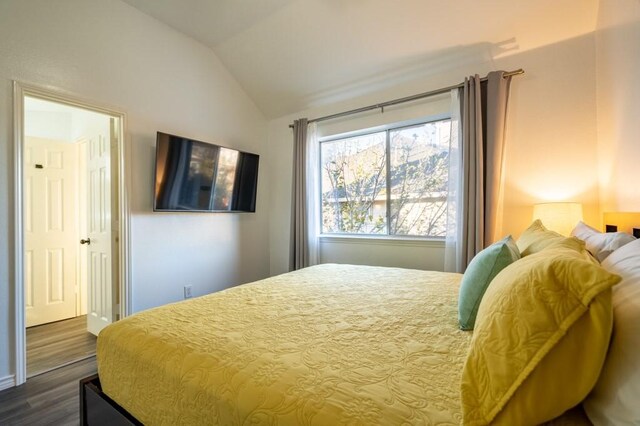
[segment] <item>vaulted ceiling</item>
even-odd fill
[[[269,119],[337,99],[335,93],[348,93],[355,88],[362,90],[374,89],[430,72],[444,72],[470,57],[487,60],[551,44],[595,31],[598,7],[598,0],[301,0],[123,0],[130,5],[210,47]]]

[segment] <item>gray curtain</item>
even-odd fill
[[[501,225],[502,183],[504,141],[507,107],[511,77],[503,77],[504,71],[489,72],[487,80],[482,83],[477,75],[466,79],[461,90],[460,104],[462,123],[461,145],[462,151],[462,173],[461,222],[460,249],[457,254],[461,256],[459,264],[464,269],[476,254],[500,237],[495,234]]]
[[[307,199],[306,172],[306,146],[308,123],[307,118],[302,118],[294,121],[293,128],[293,170],[292,193],[291,229],[290,242],[290,258],[289,267],[290,271],[309,266],[309,253],[306,199]]]

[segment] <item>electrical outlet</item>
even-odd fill
[[[190,285],[186,285],[188,286],[184,286],[184,299],[187,299],[192,298],[192,286]]]

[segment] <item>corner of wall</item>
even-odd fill
[[[601,212],[640,211],[640,188],[628,183],[637,181],[639,177],[635,160],[640,154],[640,148],[635,137],[640,133],[640,83],[637,78],[637,70],[640,66],[640,51],[637,47],[637,41],[640,37],[640,3],[636,0],[624,0],[610,1],[600,0],[595,37],[596,78],[598,166],[599,195]]]

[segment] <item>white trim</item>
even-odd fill
[[[15,301],[14,314],[15,332],[14,336],[15,364],[14,370],[15,374],[14,385],[20,385],[26,381],[26,339],[25,316],[24,287],[24,248],[23,243],[24,239],[23,226],[23,167],[24,128],[23,124],[24,112],[24,90],[18,83],[14,81],[14,171],[14,260],[14,275],[15,279],[14,292]]]
[[[360,235],[351,235],[347,234],[339,235],[321,234],[319,238],[321,244],[349,244],[372,245],[403,246],[416,246],[427,247],[444,248],[445,244],[445,239],[431,239],[416,237],[412,238],[410,237],[402,238],[395,236],[388,236],[384,235],[380,236]]]
[[[24,272],[23,195],[24,102],[24,97],[28,96],[51,101],[100,113],[119,119],[120,125],[118,132],[118,170],[120,178],[118,182],[119,200],[118,222],[119,246],[119,273],[120,299],[119,308],[120,318],[124,318],[131,313],[130,244],[130,216],[128,198],[130,183],[130,175],[127,161],[128,145],[125,138],[127,122],[125,113],[112,108],[99,106],[94,102],[81,99],[74,96],[29,84],[13,81],[14,91],[14,228],[14,261],[15,331],[14,347],[15,351],[15,378],[13,385],[20,385],[26,381],[26,340],[24,294]]]
[[[0,391],[16,386],[16,382],[15,377],[14,375],[11,375],[0,378]]]
[[[120,290],[118,308],[120,314],[118,320],[126,317],[132,313],[130,256],[131,252],[130,229],[129,191],[130,185],[130,166],[127,162],[126,159],[131,157],[129,152],[130,148],[125,139],[126,131],[128,123],[126,114],[121,113],[119,117],[120,128],[118,132],[118,174],[120,178],[118,182],[119,188],[119,239],[120,243],[119,258],[119,270]]]

